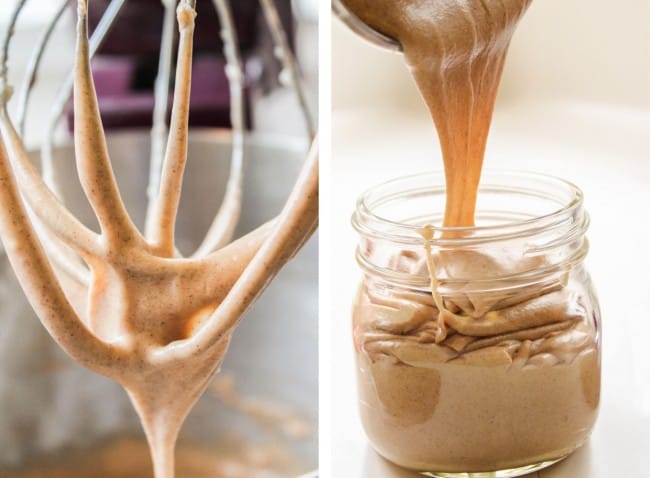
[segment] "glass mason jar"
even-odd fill
[[[569,455],[586,441],[596,420],[600,395],[601,330],[598,304],[592,282],[583,262],[588,250],[587,231],[589,221],[580,189],[560,179],[538,174],[486,171],[478,195],[476,227],[444,228],[431,226],[442,222],[445,189],[443,173],[425,174],[395,179],[369,190],[359,199],[352,223],[361,236],[356,255],[364,274],[354,305],[353,328],[361,419],[368,437],[379,454],[398,465],[434,476],[511,477],[545,467]]]

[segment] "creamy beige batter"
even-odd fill
[[[588,295],[579,284],[581,272],[573,271],[572,276],[552,274],[540,284],[511,283],[508,290],[472,292],[472,277],[495,277],[520,272],[530,265],[471,253],[455,255],[448,268],[444,258],[436,256],[441,267],[441,280],[449,277],[449,269],[468,281],[444,292],[445,307],[441,312],[430,293],[389,290],[369,280],[361,286],[354,307],[354,335],[357,357],[362,421],[369,437],[379,452],[393,462],[412,469],[452,472],[480,472],[513,468],[563,457],[585,441],[596,419],[600,393],[600,359],[597,328],[592,319]],[[400,271],[420,277],[427,274],[424,256],[417,260],[409,253],[410,261],[393,258],[393,265],[402,264]]]
[[[591,299],[578,285],[581,271],[529,285],[522,278],[508,283],[498,282],[501,277],[544,269],[544,258],[525,259],[523,250],[448,249],[440,252],[432,251],[436,239],[430,226],[421,228],[425,245],[421,254],[403,251],[379,266],[415,276],[431,276],[431,290],[418,293],[377,285],[369,277],[361,287],[354,308],[354,334],[358,365],[361,414],[367,434],[379,452],[394,462],[413,469],[446,472],[483,472],[517,467],[564,457],[585,440],[594,424],[599,400],[600,360],[597,331],[591,313]],[[446,183],[444,227],[474,227],[478,186],[493,108],[508,46],[517,23],[529,4],[529,0],[342,0],[348,9],[368,26],[398,42],[435,123],[442,149]],[[461,236],[464,232],[445,230],[445,240]],[[438,288],[445,279],[461,281],[453,287]],[[473,281],[479,280],[487,291],[473,292]]]
[[[183,421],[219,367],[237,322],[284,264],[293,256],[317,227],[318,199],[318,150],[314,146],[283,211],[275,221],[202,258],[178,258],[174,243],[174,226],[186,159],[192,43],[196,13],[190,0],[182,0],[177,11],[180,34],[176,86],[168,146],[148,242],[136,228],[124,208],[110,164],[91,73],[87,32],[87,0],[79,0],[74,98],[75,126],[75,150],[80,181],[98,220],[102,232],[98,235],[78,222],[51,193],[30,161],[4,106],[0,118],[0,234],[8,256],[23,289],[45,327],[66,352],[82,364],[119,382],[126,390],[143,424],[151,450],[156,478],[174,477],[174,446]],[[62,288],[40,244],[22,202],[21,193],[50,233],[77,252],[90,267],[90,284]],[[87,296],[80,306],[77,300],[80,289]]]

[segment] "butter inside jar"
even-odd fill
[[[451,236],[441,227],[426,241],[421,235],[421,228],[437,218],[416,209],[427,204],[442,204],[441,175],[422,175],[399,179],[373,189],[362,197],[352,221],[361,236],[357,256],[365,274],[354,305],[353,326],[361,416],[368,438],[379,453],[395,463],[414,470],[438,473],[483,473],[546,465],[568,455],[586,440],[596,420],[600,394],[600,321],[597,300],[583,261],[589,244],[584,236],[588,221],[580,192],[567,182],[539,175],[524,175],[487,172],[488,191],[479,196],[478,227],[467,228]],[[529,184],[513,193],[512,184]],[[507,210],[515,203],[521,210]],[[422,184],[434,185],[423,191]]]

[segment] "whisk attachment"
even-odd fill
[[[145,234],[139,231],[126,210],[111,164],[89,62],[126,0],[113,0],[92,39],[88,41],[87,0],[79,0],[74,71],[61,88],[53,110],[42,155],[43,175],[30,160],[21,134],[7,111],[5,99],[0,107],[0,235],[6,253],[27,296],[43,325],[65,352],[90,369],[113,378],[126,387],[142,420],[153,453],[156,478],[168,478],[173,467],[173,441],[188,411],[222,361],[235,325],[282,267],[292,258],[316,229],[318,222],[318,147],[315,139],[295,185],[280,215],[241,238],[231,242],[241,205],[244,152],[243,77],[231,15],[226,0],[213,0],[222,20],[231,97],[233,134],[232,164],[226,197],[203,244],[192,257],[182,258],[175,246],[174,227],[187,155],[190,82],[195,10],[194,0],[181,0],[176,10],[180,36],[172,117],[159,173],[152,165],[152,175],[159,175]],[[101,227],[98,233],[87,228],[68,209],[56,191],[50,140],[72,89],[74,93],[74,136],[76,167],[83,190]],[[156,390],[153,397],[141,378],[163,382],[175,373],[181,361],[199,358],[190,387],[185,390]],[[59,8],[39,42],[21,94],[19,121],[22,125],[46,43],[62,12]],[[2,46],[0,85],[7,101],[11,89],[7,82],[8,51],[13,28],[27,0],[19,0]],[[181,401],[182,407],[168,429],[159,430],[149,410],[152,401],[163,404]],[[69,290],[60,275],[69,275],[87,299],[86,311],[75,311],[68,298]],[[164,310],[154,313],[142,304],[142,290],[165,300]],[[206,318],[198,331],[189,326],[198,314]],[[266,1],[267,15],[274,19],[274,5]],[[156,111],[158,132],[165,115]],[[160,314],[168,314],[169,320],[161,320]],[[165,79],[164,64],[160,78]]]

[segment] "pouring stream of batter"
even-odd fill
[[[432,116],[438,132],[445,168],[447,197],[444,221],[445,227],[458,227],[473,226],[477,192],[492,113],[505,58],[511,37],[520,18],[531,0],[501,0],[497,1],[475,0],[398,1],[392,0],[342,0],[347,8],[370,27],[400,43],[415,80]]]

